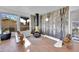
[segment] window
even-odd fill
[[[2,16],[1,24],[2,32],[3,34],[5,31],[14,32],[17,30],[16,26],[17,28],[16,23],[17,16],[8,14],[1,14]]]
[[[25,31],[29,30],[29,24],[30,20],[28,19],[26,20],[22,18],[20,18],[20,31]]]

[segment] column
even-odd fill
[[[20,31],[20,17],[17,17],[17,31]]]
[[[32,20],[30,15],[29,19],[30,17],[29,21],[30,19],[29,24],[29,28],[31,34],[32,28],[32,23],[31,25]]]
[[[39,14],[39,29],[41,29],[41,25],[40,27],[41,23],[40,16]]]
[[[70,18],[70,8],[69,10],[69,14],[68,17],[69,15],[68,20],[68,26],[69,32],[67,33],[72,34],[72,22]]]

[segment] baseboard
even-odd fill
[[[43,35],[41,36],[46,37],[53,40],[58,41],[52,46],[59,48],[63,47],[62,46],[62,41],[60,39],[53,37],[47,35]]]
[[[59,39],[51,36],[45,35],[41,35],[44,37],[46,37],[53,40],[58,41],[62,41]]]

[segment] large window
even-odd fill
[[[75,35],[73,34],[78,35],[79,35],[79,21],[72,21],[72,27],[73,25],[72,30],[72,34]]]
[[[11,32],[15,32],[17,30],[16,26],[17,28],[16,19],[17,21],[17,16],[8,14],[1,14],[1,27],[2,33],[5,33],[6,31]]]
[[[76,41],[79,41],[79,13],[78,15],[79,10],[77,11],[72,11],[70,16],[71,22],[71,28],[72,30],[71,29],[72,35],[72,39]]]
[[[1,13],[0,16],[1,20],[0,21],[0,34],[10,33],[11,31],[11,36],[15,37],[13,36],[15,36],[15,32],[18,30],[19,31],[20,30],[21,31],[25,31],[29,30],[30,21],[31,20],[27,19],[20,18],[20,16],[13,15],[11,14]]]
[[[20,18],[20,31],[25,31],[29,30],[30,21],[31,20],[27,19]]]
[[[79,41],[79,21],[75,21],[77,20],[73,21],[72,22],[72,38],[75,40]]]

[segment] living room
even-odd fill
[[[0,7],[0,13],[1,11],[0,16],[0,52],[49,52],[60,51],[58,52],[63,51],[79,51],[78,46],[79,45],[74,46],[74,48],[72,49],[68,49],[62,46],[64,45],[62,45],[64,37],[68,34],[71,34],[72,36],[72,31],[70,18],[69,15],[70,15],[69,12],[69,6],[12,6],[14,7],[8,6],[4,6],[6,7]],[[20,38],[22,38],[23,35],[23,40],[25,40],[24,43],[25,41],[24,45],[19,44],[18,42]],[[21,41],[20,43],[22,43]]]

